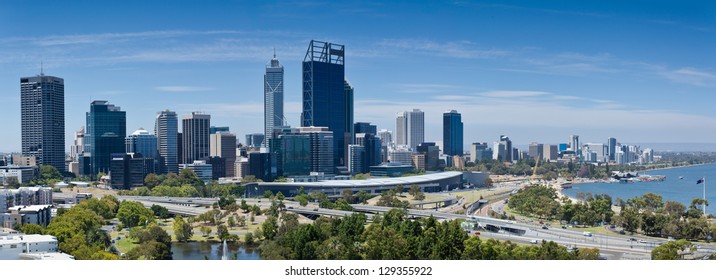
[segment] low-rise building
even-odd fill
[[[39,170],[37,166],[25,166],[9,165],[7,166],[0,166],[0,184],[5,182],[8,178],[12,177],[16,177],[18,181],[22,184],[26,184],[39,176]]]
[[[35,224],[46,228],[50,224],[52,213],[52,205],[31,205],[29,206],[14,206],[9,208],[7,213],[3,213],[3,227],[12,228],[26,224]]]
[[[10,234],[8,235],[0,235],[0,260],[40,259],[74,259],[72,256],[64,254],[57,255],[58,251],[58,241],[56,237],[49,235],[22,235]],[[47,254],[45,258],[41,258],[43,254]]]

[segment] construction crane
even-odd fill
[[[537,169],[539,165],[539,163],[541,159],[542,158],[538,156],[534,167],[533,169],[533,173],[531,178],[530,181],[534,181],[534,180],[536,176]]]

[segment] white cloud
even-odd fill
[[[396,52],[402,53],[406,51],[418,53],[422,55],[432,55],[441,57],[464,58],[493,58],[507,55],[510,53],[505,50],[481,48],[476,43],[469,41],[455,41],[439,42],[430,40],[408,39],[387,39],[378,43],[378,46],[387,48],[387,51],[393,51],[394,48]]]
[[[492,91],[480,94],[481,96],[497,98],[510,98],[529,97],[533,97],[550,95],[550,93],[538,91]]]
[[[705,86],[712,87],[716,86],[716,75],[715,73],[697,69],[688,67],[672,70],[662,70],[660,73],[662,76],[674,82],[687,84],[697,86]]]
[[[158,86],[160,87],[155,87],[155,90],[167,92],[196,92],[211,91],[215,89],[213,88],[207,87],[185,86]]]

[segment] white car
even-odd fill
[[[530,241],[530,243],[535,244],[539,243],[538,242],[538,240],[534,239]]]

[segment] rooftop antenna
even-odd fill
[[[276,51],[274,46],[273,51],[273,58],[276,58]]]
[[[44,76],[44,62],[41,58],[41,69],[40,76]]]

